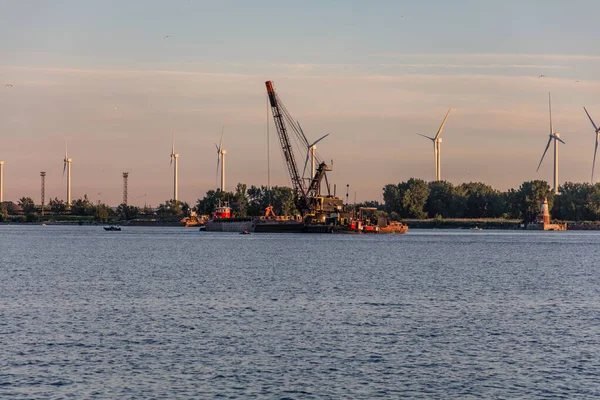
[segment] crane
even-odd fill
[[[321,181],[325,178],[327,181],[326,172],[332,169],[324,162],[320,161],[318,166],[315,172],[315,176],[310,178],[308,186],[300,174],[296,162],[288,129],[292,131],[300,142],[305,146],[309,147],[309,143],[304,134],[301,127],[291,116],[279,98],[274,89],[272,81],[265,82],[273,117],[281,146],[292,184],[295,198],[295,205],[302,215],[313,212],[315,207],[313,199],[320,194]],[[327,185],[328,192],[329,194],[329,185]]]

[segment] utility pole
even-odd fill
[[[123,179],[123,204],[126,205],[128,204],[128,177],[129,173],[128,172],[124,172],[122,175]]]
[[[42,217],[44,215],[45,197],[45,182],[46,172],[42,172],[44,171],[40,172],[41,182],[41,213]]]

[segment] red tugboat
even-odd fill
[[[235,232],[252,231],[253,224],[251,218],[237,218],[233,215],[228,203],[224,203],[217,206],[213,212],[210,219],[205,224],[205,231],[231,232]]]

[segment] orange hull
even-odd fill
[[[385,227],[383,227],[379,228],[379,232],[382,233],[390,233],[403,234],[407,233],[408,229],[408,226],[401,223],[393,222],[391,224]]]

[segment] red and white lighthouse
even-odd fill
[[[536,222],[546,224],[550,224],[550,217],[548,203],[547,198],[543,198],[541,201],[540,208],[540,212],[537,216],[536,218]]]

